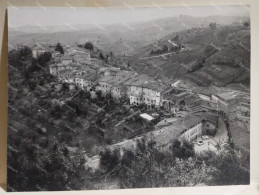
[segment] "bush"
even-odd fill
[[[119,163],[120,161],[120,155],[119,150],[114,150],[112,151],[108,149],[107,148],[104,152],[100,152],[100,166],[106,170],[108,172],[112,171]]]
[[[232,185],[249,184],[250,178],[250,163],[249,152],[240,151],[236,151],[232,149],[228,151],[221,152],[219,155],[213,155],[206,163],[216,168],[218,171],[213,174],[213,182],[217,185]]]
[[[127,166],[127,167],[131,167],[132,163],[132,161],[136,160],[135,159],[135,155],[132,151],[126,150],[125,150],[121,160],[121,164]]]
[[[182,143],[178,140],[174,140],[172,145],[171,146],[172,152],[175,158],[176,157],[182,159],[186,159],[190,157],[193,157],[195,155],[193,145],[192,146],[189,142],[185,141]]]
[[[101,99],[102,95],[102,91],[101,90],[97,90],[99,91],[96,91],[96,96],[97,94],[98,99]]]
[[[44,67],[45,65],[46,67],[47,62],[49,62],[52,58],[52,56],[50,52],[44,52],[44,53],[38,56],[37,61],[39,65]]]
[[[93,44],[90,42],[86,42],[84,46],[85,49],[93,50],[94,48]]]

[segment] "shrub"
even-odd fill
[[[90,42],[86,42],[84,46],[85,49],[93,50],[94,48],[93,44]]]
[[[174,156],[181,159],[186,159],[195,155],[193,145],[192,146],[189,142],[185,141],[182,143],[178,140],[174,140],[172,145],[171,146],[172,151]]]
[[[108,172],[112,171],[119,163],[120,161],[120,155],[119,150],[114,150],[112,151],[108,149],[107,148],[104,152],[100,152],[100,166],[106,170]]]

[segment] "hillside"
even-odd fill
[[[212,84],[218,86],[224,86],[235,83],[241,83],[249,87],[250,81],[250,29],[243,26],[238,23],[232,23],[234,24],[222,26],[217,24],[215,28],[209,27],[210,26],[205,27],[193,28],[172,33],[162,38],[157,41],[147,45],[136,51],[134,56],[130,58],[131,60],[132,67],[138,71],[160,79],[166,82],[171,82],[179,79],[185,82],[193,83],[191,85],[206,86]],[[185,49],[174,52],[169,52],[158,55],[150,55],[150,52],[154,49],[172,45],[173,44],[183,45]]]

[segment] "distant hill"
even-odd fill
[[[47,42],[51,43],[56,42],[62,42],[73,43],[78,42],[80,43],[89,40],[97,44],[100,49],[111,51],[117,55],[133,55],[135,50],[162,38],[171,33],[195,27],[207,26],[211,22],[215,22],[222,25],[232,24],[235,21],[244,20],[244,17],[228,16],[193,17],[182,15],[178,17],[170,17],[149,21],[136,23],[124,24],[103,25],[93,24],[83,24],[71,26],[34,26],[30,25],[13,28],[9,27],[9,44],[26,44],[30,43],[34,40],[40,42]]]

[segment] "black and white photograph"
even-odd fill
[[[111,189],[218,186],[229,185],[250,185],[250,37],[250,5],[212,5],[205,6],[191,6],[163,7],[156,5],[152,7],[134,7],[129,5],[117,8],[97,6],[93,7],[47,7],[39,6],[31,7],[8,6],[8,101],[7,192],[34,191],[106,190]]]

